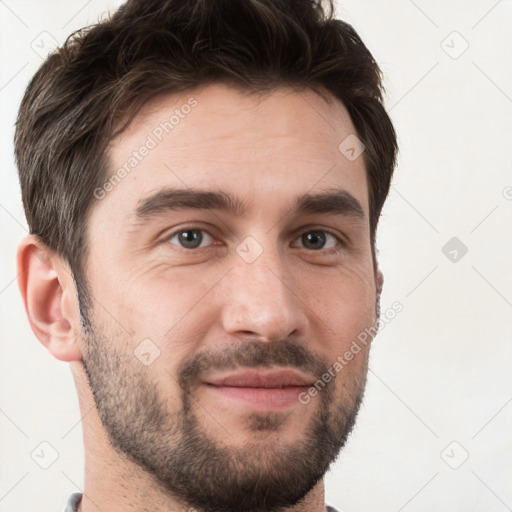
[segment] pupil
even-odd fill
[[[314,231],[303,235],[302,239],[304,246],[314,249],[321,249],[326,242],[326,237],[324,232],[318,231]]]
[[[187,230],[180,233],[180,243],[182,243],[183,247],[188,248],[194,248],[198,247],[201,243],[202,239],[202,233],[198,230]]]

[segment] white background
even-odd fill
[[[512,222],[512,2],[508,0],[443,1],[423,0],[348,0],[339,5],[338,16],[354,25],[386,74],[387,105],[398,133],[401,152],[394,182],[381,222],[379,238],[380,264],[385,276],[382,310],[399,300],[404,309],[379,334],[373,345],[366,398],[353,435],[326,479],[326,501],[344,512],[374,510],[394,512],[473,511],[500,512],[512,509],[512,388],[510,367],[512,362]],[[95,21],[120,2],[100,0],[0,1],[0,149],[0,224],[1,228],[0,307],[0,436],[0,512],[61,511],[70,493],[83,489],[83,451],[79,407],[69,366],[54,359],[37,340],[28,326],[16,282],[15,247],[26,231],[12,148],[13,124],[23,91],[54,39],[60,44],[71,31]],[[35,449],[50,461],[53,450],[41,442],[49,443],[59,456],[48,469],[43,469],[30,457]],[[468,248],[467,255],[458,250],[446,256],[441,249],[454,236]]]

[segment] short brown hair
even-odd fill
[[[22,101],[16,125],[15,149],[24,206],[30,232],[68,261],[79,289],[86,283],[84,265],[87,253],[87,216],[95,200],[93,191],[104,183],[108,175],[106,152],[109,141],[126,126],[144,103],[158,94],[186,91],[206,84],[223,81],[248,91],[268,91],[280,86],[326,90],[344,104],[366,149],[363,155],[369,183],[370,225],[372,250],[379,216],[389,190],[397,152],[396,135],[391,121],[383,105],[381,72],[370,52],[350,25],[335,18],[332,1],[312,0],[128,0],[110,18],[72,34],[63,45],[46,59],[29,84]]]

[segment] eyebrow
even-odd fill
[[[190,188],[184,189],[166,188],[156,192],[148,197],[140,200],[135,211],[136,224],[142,224],[165,213],[182,209],[203,210],[214,210],[243,218],[247,218],[250,210],[248,205],[243,201],[224,191],[210,191]],[[304,214],[330,214],[346,216],[364,221],[366,217],[360,202],[350,193],[342,189],[332,189],[316,194],[305,194],[297,198],[289,213],[297,215]]]

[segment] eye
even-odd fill
[[[211,245],[213,237],[204,230],[195,228],[185,228],[175,233],[168,238],[169,242],[186,249],[195,249]]]
[[[327,231],[323,230],[312,230],[305,232],[299,237],[295,240],[300,242],[304,248],[312,250],[330,249],[335,247],[340,241],[338,237],[331,233]]]

